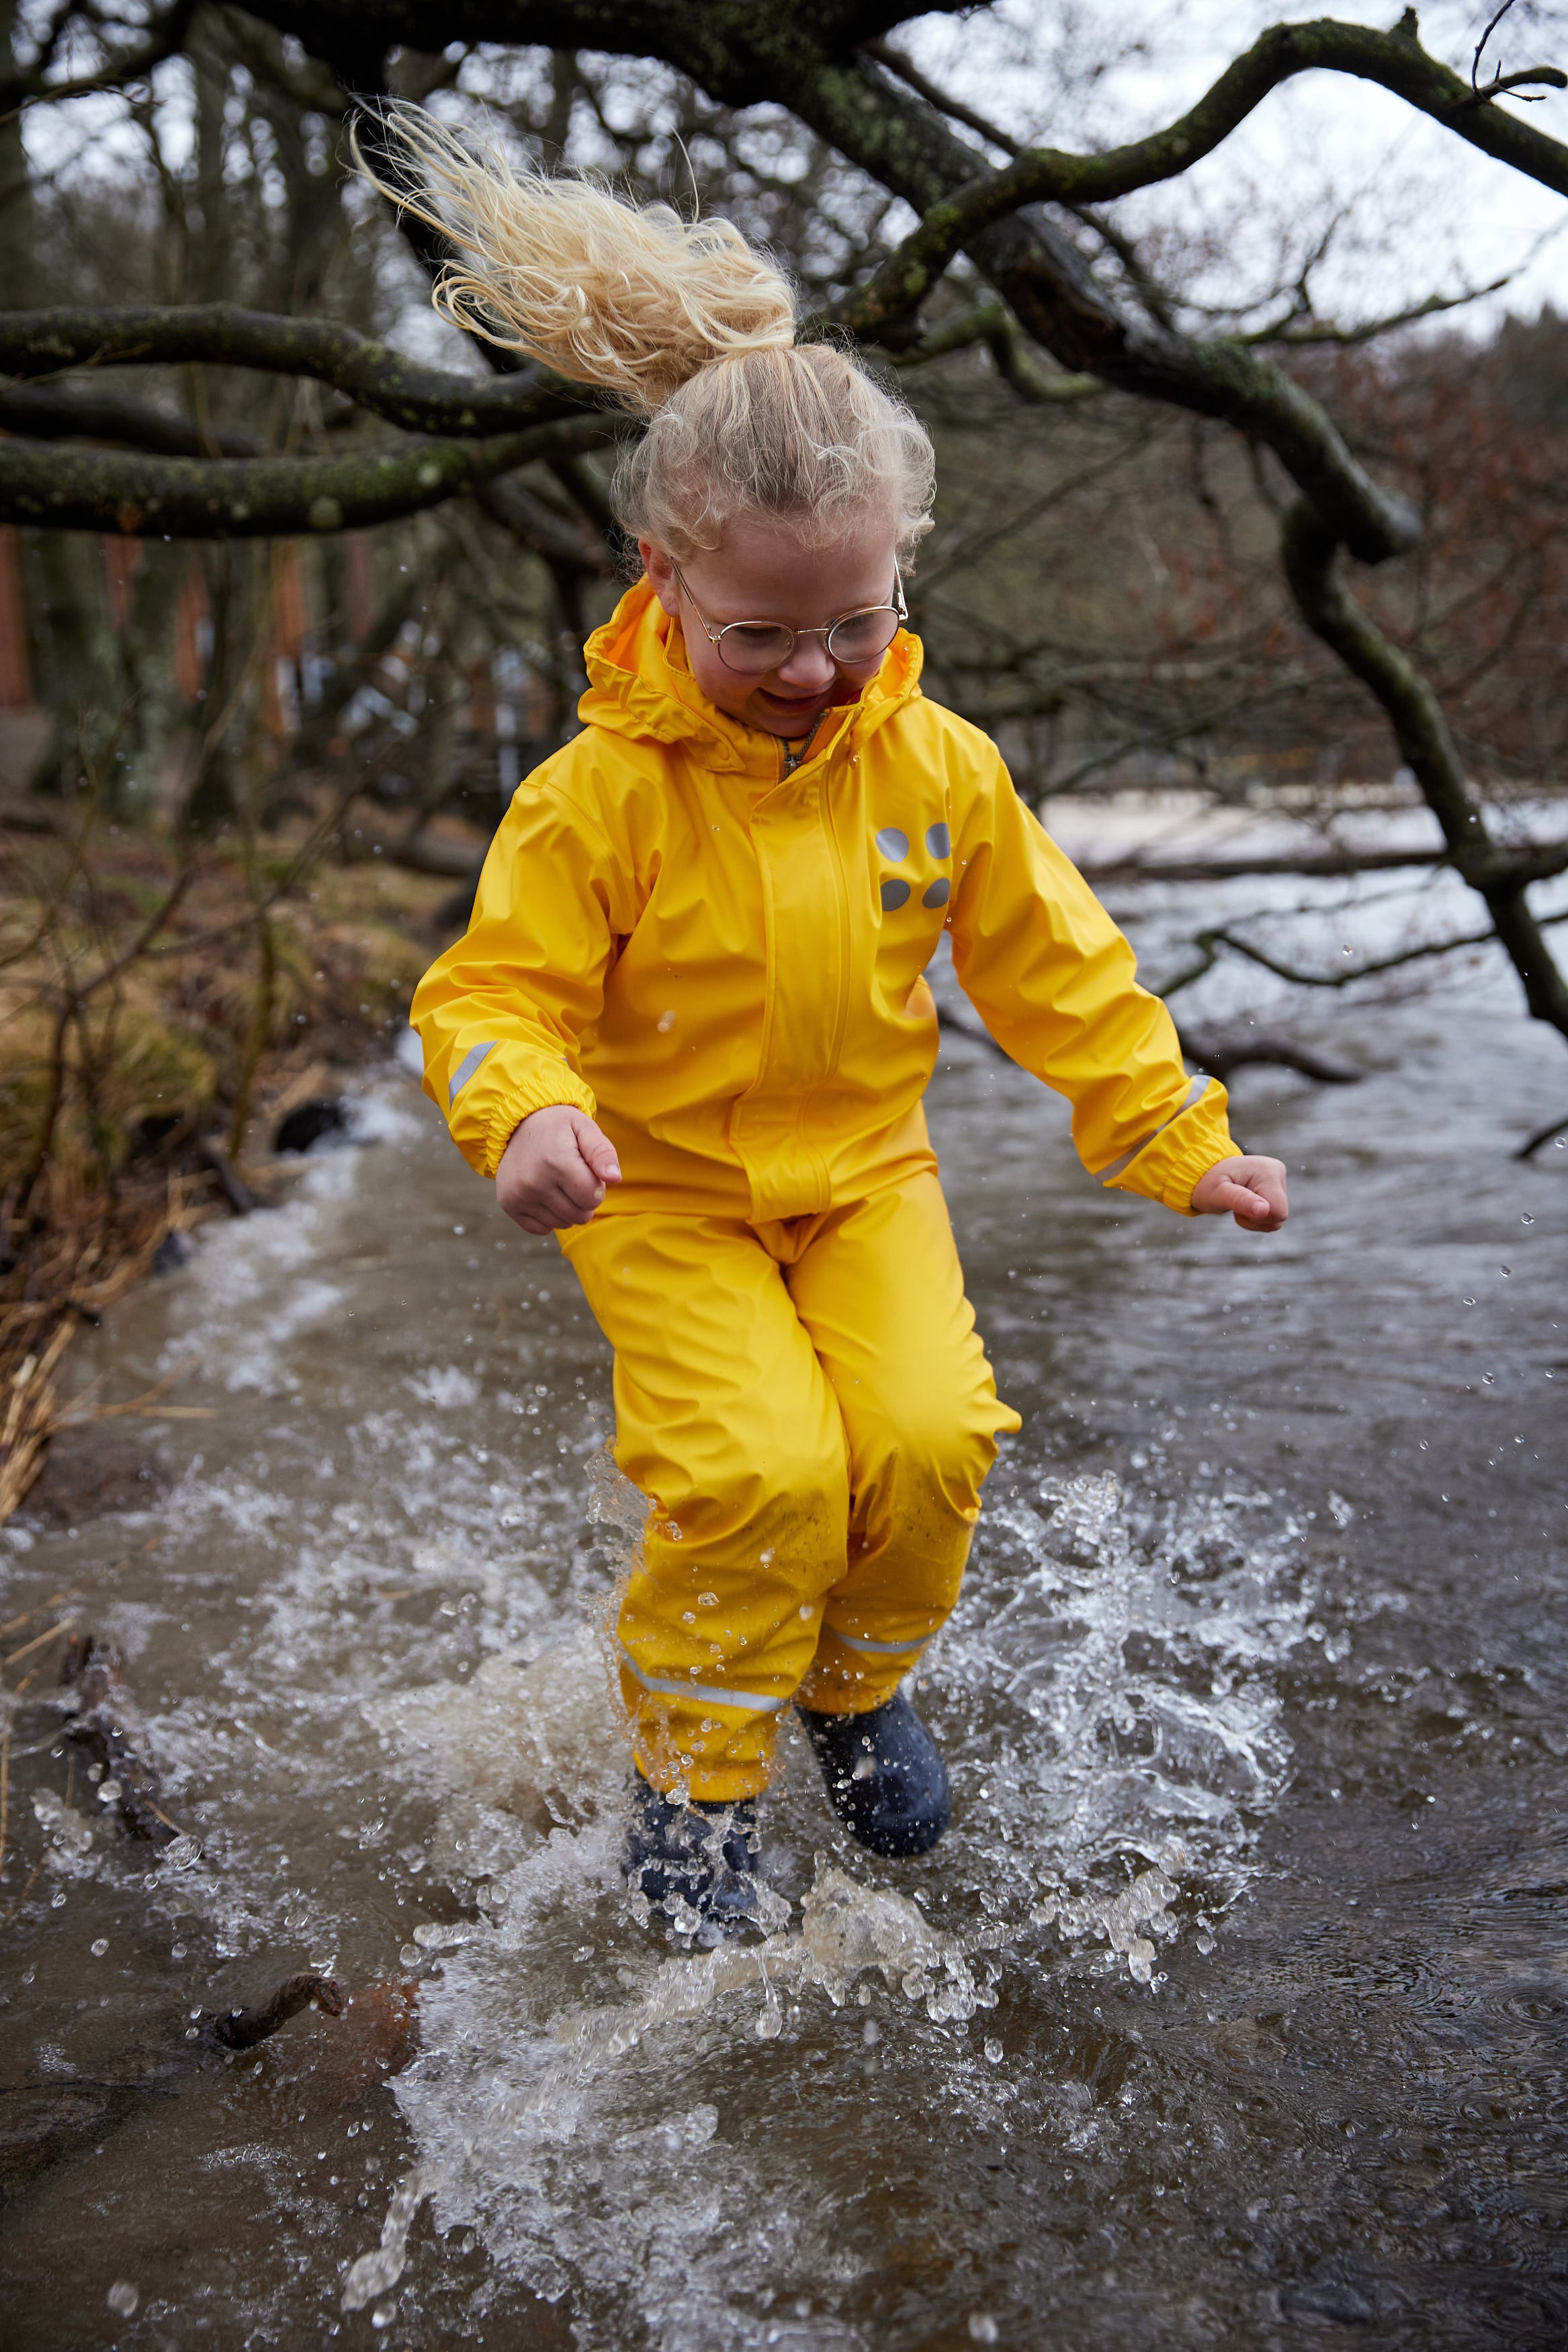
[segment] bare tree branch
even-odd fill
[[[577,415],[597,405],[584,389],[541,374],[472,379],[419,363],[337,321],[251,311],[234,305],[214,303],[180,307],[90,308],[71,306],[0,313],[0,371],[24,380],[52,376],[66,369],[202,362],[303,376],[332,385],[357,404],[412,432],[455,435],[497,434]]]
[[[187,418],[150,403],[135,401],[110,391],[73,392],[51,384],[12,384],[0,389],[0,432],[48,441],[81,439],[115,444],[162,456],[199,457],[217,454],[233,458],[261,456],[264,445],[253,435],[230,432],[200,434]]]
[[[394,520],[435,505],[532,460],[600,446],[615,431],[614,421],[601,415],[577,417],[476,442],[424,439],[392,449],[339,458],[204,460],[34,446],[0,440],[0,521],[148,537],[221,539],[334,532]]]
[[[864,331],[918,305],[955,256],[982,231],[1029,205],[1045,201],[1076,207],[1102,204],[1183,173],[1221,144],[1274,89],[1301,72],[1326,68],[1375,81],[1490,154],[1560,194],[1568,194],[1568,147],[1489,106],[1480,108],[1459,78],[1420,48],[1410,14],[1391,35],[1330,20],[1270,27],[1176,122],[1141,140],[1093,155],[1048,149],[1024,149],[1006,166],[978,176],[928,208],[921,223],[845,308],[845,321]],[[1542,67],[1525,78],[1568,89],[1568,73]]]
[[[32,69],[0,80],[0,118],[7,117],[31,104],[65,102],[141,80],[183,47],[196,6],[196,0],[173,0],[162,16],[152,22],[143,41],[126,50],[110,55],[100,68],[89,74],[52,83],[47,80],[47,69],[71,9],[62,9]]]
[[[911,62],[883,39],[862,43],[863,53],[875,58],[925,100],[953,121],[957,121],[993,146],[1014,157],[1021,152],[1021,143],[977,112],[945,93]]]
[[[1233,928],[1222,925],[1207,928],[1196,935],[1194,944],[1200,950],[1199,961],[1153,992],[1166,1000],[1193,984],[1215,967],[1220,950],[1227,949],[1293,985],[1338,991],[1375,976],[1464,950],[1500,943],[1498,932],[1491,928],[1439,940],[1420,943],[1382,958],[1322,972],[1295,967],[1238,934]],[[1548,926],[1568,920],[1568,909],[1543,919]]]
[[[1323,321],[1301,328],[1281,322],[1244,333],[1238,339],[1249,347],[1291,348],[1327,345],[1351,347],[1364,344],[1420,320],[1460,309],[1508,287],[1514,273],[1509,272],[1490,283],[1450,297],[1433,295],[1416,305],[1351,328],[1341,328]]]
[[[1451,864],[1486,902],[1495,933],[1518,971],[1530,1013],[1568,1037],[1568,989],[1524,896],[1530,883],[1568,867],[1568,845],[1516,858],[1490,840],[1484,814],[1470,790],[1440,705],[1425,676],[1380,632],[1349,593],[1337,568],[1338,542],[1331,528],[1302,501],[1286,518],[1281,546],[1286,575],[1304,622],[1375,695],[1443,832]]]

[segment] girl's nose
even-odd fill
[[[836,666],[821,637],[814,636],[799,640],[786,661],[773,674],[780,685],[798,693],[810,691],[831,682],[836,674]]]

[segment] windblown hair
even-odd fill
[[[681,557],[716,544],[729,522],[778,518],[817,546],[832,541],[853,520],[886,514],[904,556],[928,528],[935,474],[931,444],[919,420],[848,353],[828,343],[795,344],[796,302],[787,278],[727,220],[685,220],[667,204],[635,205],[587,178],[516,168],[498,149],[467,142],[413,105],[391,104],[378,117],[396,177],[368,163],[355,134],[355,162],[385,196],[436,230],[455,250],[434,290],[434,308],[462,329],[601,392],[647,424],[619,466],[613,499],[623,527]]]

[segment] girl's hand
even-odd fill
[[[524,1232],[538,1235],[589,1222],[604,1198],[607,1186],[621,1181],[621,1172],[613,1147],[593,1120],[574,1108],[565,1105],[544,1108],[523,1120],[511,1135],[495,1177],[497,1204]]]
[[[1281,1229],[1288,1216],[1286,1167],[1280,1160],[1256,1155],[1228,1158],[1208,1169],[1194,1188],[1190,1204],[1193,1214],[1233,1213],[1238,1225],[1249,1232],[1270,1233]]]

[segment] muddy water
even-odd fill
[[[614,1866],[622,1757],[595,1629],[635,1520],[602,1455],[611,1423],[608,1356],[553,1248],[504,1227],[408,1081],[390,1072],[367,1097],[359,1146],[306,1164],[287,1207],[204,1234],[193,1263],[125,1302],[78,1365],[117,1399],[177,1373],[167,1398],[208,1416],[103,1424],[154,1478],[91,1476],[0,1539],[8,1732],[0,2031],[4,2341],[9,2347],[478,2344],[486,2347],[1033,2347],[1556,2345],[1568,2337],[1568,1857],[1563,1383],[1568,1382],[1568,1152],[1514,1166],[1507,1143],[1568,1101],[1561,1046],[1525,1031],[1507,982],[1481,965],[1434,996],[1293,1011],[1293,1026],[1370,1073],[1340,1091],[1258,1070],[1237,1080],[1239,1132],[1293,1162],[1295,1217],[1273,1244],[1094,1192],[1075,1170],[1059,1104],[983,1049],[954,1036],[931,1095],[932,1122],[983,1328],[1025,1427],[999,1464],[961,1611],[927,1663],[921,1699],[953,1763],[957,1822],[935,1856],[879,1864],[837,1835],[799,1743],[787,1744],[767,1826],[778,1920],[762,1945],[673,1952],[626,1901]],[[187,1844],[160,1855],[129,1839],[49,1699],[66,1620],[113,1636]],[[307,2011],[243,2056],[217,2046],[213,2020],[308,1967],[353,1992],[341,2018]],[[1330,952],[1392,922],[1384,902],[1316,922]],[[1156,960],[1183,906],[1151,890],[1134,912]],[[1255,980],[1217,982],[1211,1012],[1234,1022],[1267,1002]]]

